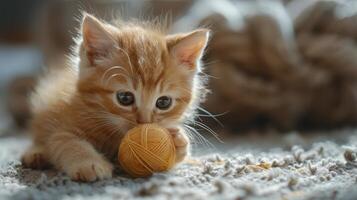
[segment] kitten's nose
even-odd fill
[[[147,109],[143,108],[139,108],[142,110],[138,112],[136,116],[136,122],[139,124],[151,123],[152,121],[151,111]]]
[[[137,123],[140,124],[144,124],[152,122],[151,121],[151,120],[147,118],[149,117],[146,117],[138,116],[136,120]]]
[[[139,124],[144,124],[149,123],[149,120],[139,119],[138,119],[135,121]]]

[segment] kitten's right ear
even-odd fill
[[[196,69],[197,63],[201,57],[206,46],[209,38],[209,29],[199,29],[188,34],[184,34],[172,35],[167,37],[167,42],[169,50],[173,57],[181,64],[185,65],[189,70]]]
[[[82,23],[82,29],[83,45],[90,63],[94,63],[94,60],[98,58],[106,55],[110,49],[114,48],[115,42],[113,36],[114,27],[103,23],[93,16],[85,13]]]

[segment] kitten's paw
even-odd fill
[[[176,151],[176,163],[182,162],[186,157],[189,153],[189,140],[188,138],[182,129],[178,128],[171,128],[169,129],[168,129],[173,139],[175,145]]]
[[[45,169],[51,166],[50,165],[50,164],[44,155],[43,150],[41,147],[33,146],[34,147],[30,147],[24,154],[21,159],[22,165],[27,168],[38,169]]]
[[[91,159],[93,160],[80,161],[79,162],[74,164],[66,170],[68,175],[70,176],[72,180],[76,181],[91,182],[98,180],[100,180],[107,179],[112,177],[113,165],[110,163],[104,160],[96,159]]]

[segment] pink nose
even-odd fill
[[[140,124],[150,123],[150,121],[145,119],[139,118],[137,118],[136,121],[139,125]]]

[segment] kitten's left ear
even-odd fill
[[[197,67],[197,63],[202,56],[204,50],[207,44],[209,37],[209,30],[205,29],[200,29],[185,35],[176,35],[168,36],[167,41],[168,47],[171,54],[174,58],[176,58],[179,63],[184,65],[192,70]]]
[[[82,29],[83,45],[85,50],[87,54],[87,56],[90,62],[93,63],[96,58],[105,56],[108,51],[114,47],[115,43],[115,42],[113,38],[114,27],[111,26],[103,23],[93,16],[88,14],[86,14],[83,19],[82,24]]]

